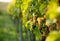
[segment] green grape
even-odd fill
[[[54,31],[50,33],[46,39],[46,41],[60,41],[60,33],[58,31]]]

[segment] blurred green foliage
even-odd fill
[[[0,17],[0,41],[17,41],[17,35],[16,28],[13,23],[11,19],[10,20],[10,16],[6,14],[6,12],[3,13],[3,10],[0,14],[1,14]]]

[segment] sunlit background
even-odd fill
[[[0,10],[6,11],[7,9],[8,4],[13,0],[0,0]]]
[[[0,2],[11,2],[13,0],[0,0]]]

